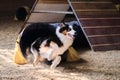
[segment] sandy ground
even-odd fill
[[[37,67],[33,67],[32,63],[27,64],[23,65],[18,65],[13,62],[13,58],[15,42],[18,35],[19,30],[23,23],[24,22],[18,22],[11,20],[12,19],[7,17],[5,18],[0,18],[0,56],[0,80],[120,80],[120,50],[116,51],[117,50],[102,52],[96,52],[90,51],[80,52],[80,56],[82,60],[78,61],[80,62],[68,63],[64,63],[62,64],[54,70],[49,69],[49,66],[43,63],[39,64]],[[86,61],[83,61],[84,60]]]

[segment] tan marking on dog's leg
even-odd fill
[[[39,61],[45,61],[46,59],[40,56],[39,57]]]
[[[45,61],[45,58],[44,58],[39,55],[38,56],[34,62],[33,65],[34,66],[38,65],[38,61],[39,62]]]
[[[34,66],[38,65],[39,59],[39,54],[38,57],[34,59],[33,66]]]

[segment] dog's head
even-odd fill
[[[64,35],[71,39],[74,39],[76,35],[76,31],[74,30],[74,26],[65,24],[66,23],[61,23],[60,26],[59,32]]]

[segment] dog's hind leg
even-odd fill
[[[38,56],[38,57],[34,59],[33,66],[39,65],[38,64],[38,62],[43,61],[47,60],[39,55]]]
[[[38,64],[39,60],[39,53],[37,52],[38,51],[33,48],[31,48],[31,52],[33,53],[34,57],[33,66],[36,66]]]
[[[37,50],[33,47],[34,43],[31,45],[31,49],[30,49],[34,57],[33,66],[36,66],[38,64],[39,60],[39,54]]]
[[[33,67],[34,66],[38,65],[39,59],[39,54],[38,57],[35,58],[33,63]]]
[[[55,69],[57,65],[61,62],[61,56],[57,56],[52,62],[52,65],[50,67],[51,69]]]
[[[40,55],[38,51],[33,48],[31,48],[31,52],[33,53],[34,57],[33,66],[36,66],[37,65],[39,61],[45,61],[45,58],[44,58]]]

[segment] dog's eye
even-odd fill
[[[68,31],[71,31],[71,28],[68,28]]]
[[[73,26],[73,29],[76,29],[77,27],[78,26]]]

